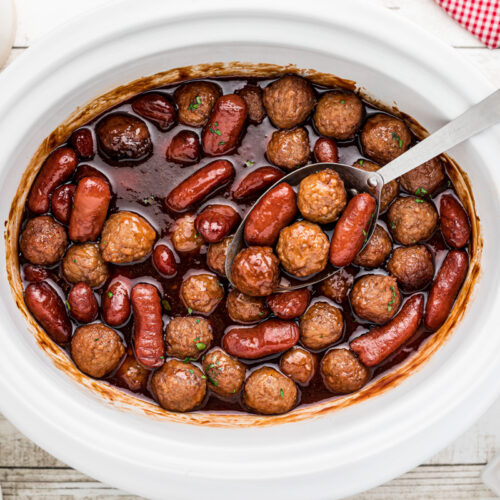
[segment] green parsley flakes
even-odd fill
[[[190,307],[188,307],[188,313],[189,315],[193,313],[193,309]]]
[[[252,161],[249,160],[245,162],[245,166],[250,167],[254,166],[256,164],[254,163],[256,162]]]
[[[196,345],[196,348],[200,351],[204,351],[202,350],[206,349],[206,344],[202,342],[198,342],[194,345]]]
[[[280,388],[280,398],[283,399],[284,397],[284,392],[282,388]]]
[[[113,297],[113,293],[110,291],[108,291],[107,294],[108,297],[111,298]]]

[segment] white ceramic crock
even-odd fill
[[[4,265],[1,270],[0,327],[0,410],[26,435],[64,462],[104,482],[147,497],[175,499],[210,498],[224,499],[285,498],[291,500],[339,498],[377,485],[413,467],[447,444],[470,425],[500,394],[500,330],[498,326],[500,268],[499,241],[500,130],[496,128],[472,140],[451,152],[470,176],[485,239],[481,276],[466,314],[449,341],[418,372],[391,391],[317,419],[290,424],[232,429],[193,426],[154,419],[104,401],[57,369],[36,344],[14,302],[8,287]],[[169,68],[214,61],[241,61],[296,65],[351,78],[387,103],[397,102],[399,107],[433,130],[494,90],[488,83],[446,46],[389,12],[359,1],[323,1],[305,2],[257,0],[243,3],[227,0],[168,2],[131,0],[116,3],[82,17],[48,35],[0,76],[0,211],[3,221],[8,218],[11,202],[24,169],[41,141],[78,106],[121,84]]]

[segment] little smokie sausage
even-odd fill
[[[417,330],[422,320],[424,305],[424,298],[423,294],[417,294],[410,297],[405,303],[398,314],[386,324],[381,326],[376,327],[369,332],[358,337],[350,343],[350,348],[356,353],[363,364],[370,367],[379,364],[408,340]]]
[[[162,312],[160,296],[156,287],[150,284],[141,283],[134,286],[132,290],[131,297],[134,319],[134,328],[133,333],[135,354],[138,361],[147,368],[155,368],[164,365],[165,350],[163,338]]]
[[[217,160],[207,165],[196,172],[182,182],[175,188],[171,191],[165,199],[165,204],[172,210],[178,212],[182,211],[205,198],[209,194],[213,194],[214,191],[231,180],[235,172],[233,165],[228,160]]]
[[[166,276],[172,276],[176,274],[177,270],[177,265],[173,251],[165,244],[159,244],[154,248],[153,253],[153,261],[157,270],[162,274]]]
[[[60,345],[65,345],[70,341],[72,330],[71,322],[68,317],[66,307],[54,288],[45,282],[39,283],[32,283],[27,286],[25,292],[25,303],[29,310],[51,338],[55,342]]]
[[[461,248],[466,245],[471,233],[471,230],[467,214],[461,205],[453,196],[444,194],[441,198],[440,203],[441,231],[447,244],[455,248]]]
[[[68,179],[74,171],[78,162],[78,158],[74,150],[68,147],[62,147],[52,152],[45,161],[33,184],[28,197],[28,206],[29,210],[36,214],[46,213],[49,209],[49,199],[52,192],[56,187]]]
[[[73,208],[71,212],[69,224],[69,236],[72,241],[84,242],[97,240],[105,221],[111,197],[109,185],[106,181],[98,177],[85,177],[79,183],[76,189],[73,200]]]
[[[88,323],[93,321],[97,318],[98,312],[98,306],[97,301],[90,286],[83,282],[75,284],[68,296],[68,308],[72,317],[81,323]]]
[[[445,321],[449,314],[462,284],[465,279],[468,268],[468,256],[466,252],[458,250],[451,250],[447,255],[442,264],[435,278],[430,290],[425,311],[425,327],[433,331],[438,329]]]
[[[247,116],[247,104],[243,98],[235,94],[223,95],[218,99],[213,109],[210,117],[202,132],[202,143],[203,151],[210,156],[217,156],[229,153],[235,149],[239,141]]]
[[[353,197],[342,214],[335,227],[331,242],[329,258],[331,264],[337,267],[342,267],[346,266],[352,262],[362,247],[369,229],[369,225],[376,208],[376,204],[374,198],[366,193],[362,193]]]
[[[219,204],[215,204],[207,207],[198,215],[195,221],[196,230],[200,233],[205,241],[209,243],[216,243],[220,241],[229,234],[234,227],[241,221],[241,217],[232,206]]]
[[[282,319],[290,320],[301,316],[305,311],[310,302],[311,296],[310,291],[306,288],[272,295],[267,298],[267,303],[274,315]]]
[[[255,206],[249,215],[245,224],[244,235],[246,241],[248,245],[271,246],[275,243],[282,228],[286,226],[295,218],[297,211],[296,195],[292,187],[286,183],[282,183],[269,191]]]
[[[43,267],[31,264],[27,264],[23,266],[23,270],[24,280],[31,282],[40,282],[44,281],[49,278],[50,274],[48,270]]]
[[[276,319],[271,319],[257,325],[249,328],[236,327],[230,328],[223,338],[223,347],[228,353],[237,357],[248,359],[254,359],[285,351],[292,347],[298,342],[300,333],[297,324],[293,322]]]
[[[55,189],[52,195],[51,202],[52,213],[61,223],[66,224],[69,222],[73,200],[73,197],[77,186],[73,184],[65,184]]]
[[[338,163],[338,147],[335,141],[330,138],[322,137],[317,140],[314,146],[313,151],[316,162],[323,162]]]
[[[237,186],[232,195],[235,200],[243,200],[255,196],[265,190],[284,176],[284,173],[278,168],[269,166],[265,166],[257,169],[246,176]]]
[[[102,308],[103,318],[106,323],[111,326],[119,326],[126,322],[130,315],[131,308],[129,294],[130,284],[128,279],[124,277],[117,277],[109,284],[102,298]]]

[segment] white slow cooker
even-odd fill
[[[106,483],[146,497],[175,499],[210,498],[224,499],[285,498],[289,500],[341,498],[380,484],[419,464],[463,432],[500,395],[500,330],[496,316],[500,308],[500,271],[499,246],[500,128],[495,127],[450,152],[470,178],[484,239],[480,272],[462,317],[445,342],[421,363],[419,369],[389,390],[334,411],[316,412],[309,418],[239,420],[198,416],[195,425],[190,418],[170,418],[114,397],[113,391],[70,376],[59,368],[63,354],[49,346],[43,350],[18,307],[22,301],[11,292],[5,267],[1,267],[0,328],[0,411],[27,436],[62,461]],[[284,65],[291,64],[351,79],[387,104],[396,105],[432,131],[494,90],[468,63],[440,42],[390,12],[357,0],[300,2],[289,0],[255,0],[246,3],[227,0],[168,2],[127,0],[113,3],[57,29],[7,68],[0,78],[0,214],[7,222],[12,201],[27,165],[44,139],[79,107],[122,84],[169,69],[203,63],[236,61]],[[6,244],[0,249],[5,263]]]

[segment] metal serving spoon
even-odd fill
[[[375,198],[377,206],[375,215],[363,247],[367,244],[373,233],[379,213],[379,205],[382,187],[386,184],[486,129],[500,122],[500,90],[498,90],[420,142],[403,154],[376,172],[368,172],[349,165],[337,163],[319,163],[308,165],[296,170],[285,176],[278,181],[259,197],[254,206],[272,189],[279,184],[285,182],[293,187],[298,185],[302,179],[314,173],[327,169],[333,169],[339,174],[347,188],[353,194],[367,192]],[[304,279],[292,278],[296,283],[288,285],[282,281],[275,292],[281,292],[299,289],[320,282],[336,273],[340,269],[328,263],[326,268],[322,271]],[[231,269],[234,259],[244,245],[244,229],[250,210],[243,219],[237,230],[227,251],[225,263],[225,271],[228,279],[234,287]]]

